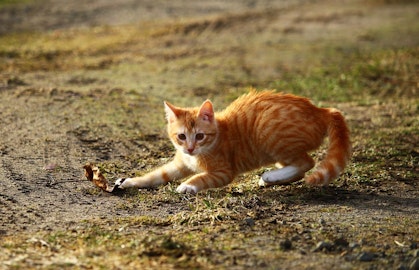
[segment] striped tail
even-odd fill
[[[306,178],[306,183],[317,186],[326,186],[333,180],[339,176],[342,171],[343,171],[349,160],[351,155],[351,144],[349,134],[349,130],[345,122],[343,115],[336,109],[328,109],[330,119],[328,129],[329,145],[325,159],[320,164],[314,172]]]

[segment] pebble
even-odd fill
[[[285,250],[283,251],[290,250],[292,247],[292,242],[288,239],[284,239],[286,240],[282,240],[280,243],[280,246],[281,250]]]
[[[349,245],[348,241],[343,237],[341,237],[334,240],[334,245],[342,247],[348,247]]]
[[[247,225],[251,227],[253,227],[255,224],[255,222],[252,218],[248,217],[246,218],[244,219],[246,220],[244,220]]]
[[[329,243],[331,242],[320,241],[320,243],[319,241],[313,251],[315,252],[322,251],[329,251],[333,248],[333,244]]]
[[[374,255],[373,253],[365,252],[362,253],[358,256],[358,260],[362,262],[369,262],[373,260],[375,256]]]
[[[359,247],[361,246],[357,243],[351,242],[353,243],[349,243],[349,247],[350,249],[354,249]]]

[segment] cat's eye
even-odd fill
[[[195,139],[198,141],[203,140],[205,136],[204,133],[198,133],[195,135]]]
[[[178,139],[182,141],[186,140],[186,135],[182,133],[181,133],[177,135]]]

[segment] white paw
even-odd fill
[[[261,177],[258,183],[259,186],[261,187],[265,187],[267,183],[264,181],[262,177]]]
[[[116,180],[114,184],[116,187],[117,185],[119,189],[124,189],[130,187],[130,185],[129,184],[131,179],[129,178],[120,178]]]
[[[283,168],[278,170],[274,170],[263,173],[262,178],[264,182],[273,182],[286,181],[293,178],[297,176],[299,172],[298,168],[293,166],[287,166]]]
[[[188,193],[195,194],[199,192],[198,187],[191,185],[183,183],[177,187],[176,191],[179,193]]]

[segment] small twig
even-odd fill
[[[399,246],[400,247],[404,247],[405,246],[404,242],[402,243],[401,243],[396,240],[394,240],[395,244]]]

